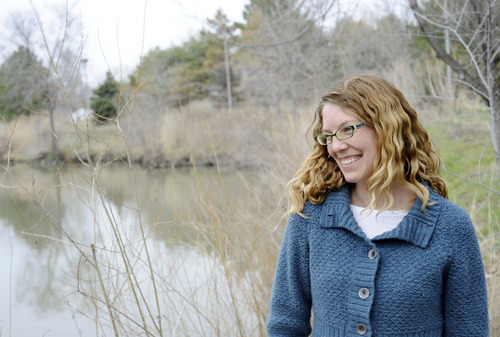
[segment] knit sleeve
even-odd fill
[[[311,329],[310,321],[311,311],[311,298],[309,268],[309,247],[307,231],[307,220],[297,215],[290,218],[288,221],[281,247],[277,264],[270,305],[270,314],[267,323],[268,337],[278,337],[292,336],[297,337],[310,335]]]
[[[468,336],[485,337],[489,336],[488,327],[488,315],[486,286],[484,270],[477,238],[472,222],[466,212],[461,210],[451,223],[451,261],[444,282],[444,298],[445,332],[443,336],[449,337],[456,336]]]

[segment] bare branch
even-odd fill
[[[437,57],[442,60],[452,68],[454,72],[458,74],[462,78],[464,82],[470,83],[475,89],[485,100],[489,100],[487,93],[486,87],[481,79],[472,75],[463,67],[459,63],[459,62],[446,52],[437,39],[431,33],[428,24],[428,19],[422,13],[417,3],[417,0],[409,0],[410,6],[425,37],[435,52]],[[449,28],[433,22],[436,26],[440,26],[443,28]],[[461,38],[455,29],[454,33],[457,37]],[[461,43],[466,47],[462,39]]]

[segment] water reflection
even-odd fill
[[[91,336],[102,335],[102,325],[109,334],[112,329],[107,305],[121,308],[114,318],[130,330],[135,326],[137,335],[144,335],[144,331],[137,327],[138,312],[148,310],[147,305],[137,306],[127,295],[135,285],[152,309],[160,307],[161,319],[146,323],[151,326],[163,324],[164,335],[206,335],[207,325],[222,335],[230,335],[232,320],[226,316],[233,311],[240,315],[245,306],[231,310],[231,305],[240,294],[229,292],[226,275],[216,256],[194,247],[203,235],[195,224],[201,219],[221,218],[217,207],[211,209],[213,200],[231,207],[251,201],[248,191],[241,186],[252,186],[260,182],[254,172],[227,171],[221,177],[215,169],[153,171],[116,165],[95,172],[85,167],[39,168],[18,164],[3,172],[0,181],[2,187],[0,195],[0,252],[3,275],[0,280],[0,331],[11,336]],[[116,266],[123,266],[125,260],[134,268],[134,280],[130,281],[128,273]],[[108,305],[102,298],[102,283],[106,289],[110,290]],[[154,264],[156,284],[152,284],[149,263]],[[255,318],[248,314],[246,325],[255,325]],[[216,295],[218,299],[217,307],[208,299]],[[101,268],[99,276],[93,267],[96,261]],[[206,208],[199,207],[201,203],[208,203]],[[200,209],[208,213],[200,215]],[[209,319],[206,313],[214,314]]]

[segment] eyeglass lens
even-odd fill
[[[348,139],[348,138],[352,137],[355,129],[354,126],[348,126],[337,130],[337,131],[334,135],[328,134],[321,134],[317,136],[316,137],[317,141],[322,145],[327,145],[331,143],[333,139],[333,136],[335,136],[340,140]]]

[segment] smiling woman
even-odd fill
[[[427,133],[418,119],[416,111],[410,106],[400,91],[384,79],[371,75],[356,75],[342,81],[324,95],[316,111],[312,129],[317,143],[289,184],[290,214],[277,265],[267,326],[269,336],[308,336],[311,332],[310,317],[314,310],[313,336],[390,336],[397,337],[488,336],[488,315],[485,277],[478,243],[472,222],[466,212],[448,200],[446,183],[440,174],[441,158],[434,149]]]
[[[359,129],[354,136],[355,127],[360,125],[364,126],[367,123],[360,123],[359,117],[352,111],[332,103],[326,103],[323,109],[323,130],[336,130],[337,139],[333,139],[327,146],[327,150],[331,158],[333,158],[342,172],[345,180],[351,183],[366,183],[373,173],[373,165],[377,152],[377,136],[374,129],[369,126]],[[339,139],[339,132],[344,136]],[[368,205],[359,205],[363,207]]]

